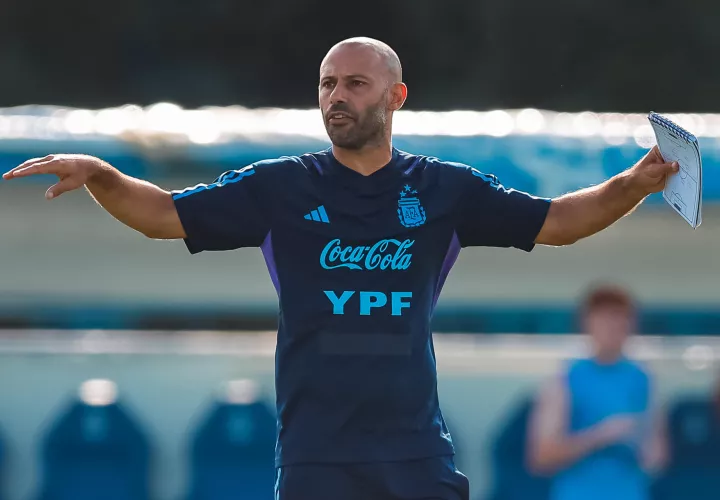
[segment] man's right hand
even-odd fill
[[[151,183],[125,175],[107,163],[96,157],[78,154],[58,154],[29,160],[3,175],[4,180],[41,174],[53,174],[60,180],[46,191],[46,199],[55,198],[66,192],[85,186],[97,202],[119,221],[153,239],[178,239],[187,237],[170,193]]]
[[[92,156],[77,154],[57,154],[39,158],[31,159],[14,168],[3,175],[3,179],[9,180],[15,178],[41,174],[52,174],[58,177],[59,181],[48,189],[45,195],[47,199],[54,198],[66,192],[82,187],[98,172],[103,168],[103,161]]]
[[[639,430],[639,422],[637,416],[627,415],[618,415],[609,417],[597,424],[596,431],[597,439],[601,445],[610,445],[625,442],[630,442],[634,440]]]

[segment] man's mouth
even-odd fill
[[[344,124],[354,119],[348,114],[343,112],[333,112],[328,115],[328,122],[334,124]]]

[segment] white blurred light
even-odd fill
[[[574,117],[572,114],[563,112],[555,115],[552,121],[550,130],[555,135],[571,137],[577,135],[574,126]]]
[[[51,136],[53,132],[50,127],[52,123],[53,119],[49,117],[37,117],[33,122],[31,131],[33,136],[44,138],[47,138]]]
[[[249,379],[230,380],[227,384],[225,398],[227,402],[232,404],[247,405],[257,402],[259,397],[259,388],[257,383]]]
[[[67,136],[68,132],[65,127],[64,119],[50,116],[48,120],[46,127],[46,133],[48,138],[53,139],[58,139],[62,136]]]
[[[693,124],[690,131],[697,137],[703,136],[705,133],[707,128],[707,124],[701,115],[697,114],[691,114],[690,116],[693,122]]]
[[[414,115],[419,114],[414,112],[408,111],[399,111],[394,115],[393,120],[393,125],[394,133],[403,135],[414,134],[413,130],[417,125],[417,120],[413,120]]]
[[[611,145],[622,145],[627,141],[629,128],[628,124],[623,115],[616,113],[610,113],[601,115],[601,128],[600,133],[607,143]]]
[[[11,124],[10,119],[9,117],[1,116],[0,117],[0,137],[4,137],[9,136]]]
[[[576,134],[585,137],[597,135],[601,128],[600,120],[597,114],[590,112],[583,112],[576,116],[574,120],[574,125],[576,129]]]
[[[95,118],[95,129],[98,133],[108,135],[117,135],[122,133],[131,127],[132,124],[130,115],[121,109],[106,109],[98,112]]]
[[[515,126],[515,123],[512,117],[508,112],[501,110],[496,110],[488,113],[486,119],[488,126],[488,134],[495,137],[502,137],[510,134],[513,130]]]
[[[393,119],[393,129],[397,135],[426,135],[428,129],[428,125],[432,124],[428,112],[400,111]]]
[[[94,127],[94,113],[88,110],[73,110],[66,115],[65,120],[65,129],[72,134],[78,134],[80,135],[93,133]]]
[[[155,132],[178,133],[182,133],[183,116],[185,116],[181,107],[172,103],[158,103],[149,107],[145,113],[145,127]]]
[[[420,131],[420,135],[436,135],[444,133],[450,133],[452,125],[449,123],[452,119],[450,114],[451,112],[438,113],[424,112],[423,115],[422,127]]]
[[[219,122],[211,111],[193,111],[186,114],[186,122],[184,127],[190,141],[196,144],[210,144],[217,141],[221,137],[221,132],[219,128]]]
[[[414,134],[423,136],[441,133],[440,132],[445,126],[441,115],[439,114],[431,116],[426,112],[422,112],[420,113],[414,113],[415,118],[412,121],[414,132]],[[408,132],[400,132],[404,134]]]
[[[519,132],[529,134],[535,134],[541,132],[545,127],[545,119],[542,113],[535,109],[524,109],[516,116],[516,127]]]
[[[222,121],[224,124],[223,130],[227,133],[240,135],[244,135],[253,130],[254,128],[261,127],[265,119],[263,115],[252,116],[245,112],[234,110],[229,110],[222,113],[223,118]]]
[[[143,127],[145,116],[145,111],[140,106],[136,105],[125,105],[120,108],[123,114],[123,119],[127,121],[129,130],[135,130],[140,129]]]
[[[656,139],[652,128],[649,124],[645,125],[637,126],[634,130],[633,136],[636,143],[639,147],[644,148],[650,148],[656,144]]]
[[[720,115],[704,115],[703,119],[705,126],[705,133],[701,135],[709,137],[720,137]]]
[[[64,119],[69,114],[70,110],[65,108],[59,108],[57,109],[51,113],[51,116],[56,118],[60,118]]]
[[[110,380],[104,379],[92,379],[84,382],[81,386],[79,392],[80,399],[86,404],[92,406],[107,406],[115,403],[117,399],[117,385]]]
[[[121,108],[124,112],[133,113],[142,113],[144,109],[140,106],[135,104],[128,104],[121,107]]]
[[[627,141],[627,137],[623,136],[605,136],[604,138],[607,144],[613,146],[620,146],[626,143]]]
[[[273,133],[282,133],[296,135],[312,136],[325,133],[322,127],[322,118],[319,111],[311,110],[284,109],[279,111],[274,115],[272,129]],[[269,129],[265,132],[272,132]]]
[[[443,113],[439,115],[440,119],[438,124],[442,125],[439,134],[450,136],[470,136],[477,135],[490,130],[493,125],[491,122],[489,113],[485,114],[472,111],[457,110]],[[431,124],[434,120],[429,121]]]
[[[283,110],[279,109],[272,109],[259,112],[257,115],[250,115],[245,112],[241,113],[251,119],[245,121],[247,129],[243,132],[245,133],[273,134],[277,133],[275,127],[278,123]]]
[[[34,118],[30,116],[10,116],[9,121],[9,127],[8,136],[11,137],[18,138],[31,137],[32,127],[34,122]]]
[[[319,109],[248,109],[240,106],[204,108],[200,110],[185,110],[174,103],[160,102],[144,109],[136,105],[128,105],[113,109],[93,110],[58,108],[40,111],[38,115],[18,115],[12,110],[1,110],[0,137],[26,137],[53,138],[60,134],[83,135],[96,133],[113,136],[132,131],[140,135],[174,134],[177,140],[185,140],[198,144],[209,144],[243,135],[294,135],[325,139],[326,133]],[[609,144],[617,145],[632,141],[643,147],[651,147],[655,142],[646,114],[592,113],[559,113],[535,109],[480,111],[463,110],[439,112],[402,110],[394,115],[394,131],[395,135],[428,135],[467,136],[486,135],[501,137],[512,134],[527,135],[536,134],[586,138],[599,136]],[[720,138],[720,115],[688,114],[663,114],[698,137]]]
[[[679,126],[688,130],[694,130],[694,122],[691,116],[687,114],[682,113],[675,116],[674,121]]]
[[[686,349],[682,356],[683,361],[688,369],[696,371],[707,369],[711,366],[715,359],[714,353],[711,347],[704,345],[695,345]]]

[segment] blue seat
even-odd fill
[[[63,412],[52,426],[42,442],[42,483],[39,500],[147,500],[149,496],[149,447],[148,440],[138,424],[119,402],[105,406],[92,406],[79,401],[73,403]]]
[[[493,442],[492,447],[492,458],[493,486],[488,500],[548,500],[551,482],[549,478],[537,476],[528,470],[526,459],[527,439],[527,429],[533,406],[534,398],[530,395],[523,398],[511,411]]]
[[[6,452],[6,448],[2,432],[0,432],[0,500],[4,499],[5,481],[5,474]]]
[[[706,500],[717,499],[720,488],[720,428],[720,417],[710,401],[697,398],[685,398],[673,405],[668,415],[669,423],[668,428],[671,460],[669,466],[654,483],[652,495],[655,500]]]
[[[204,421],[200,425],[192,442],[191,457],[191,481],[190,500],[274,500],[275,473],[274,460],[276,433],[276,419],[274,414],[266,404],[259,402],[248,404],[236,404],[221,402],[215,402]]]

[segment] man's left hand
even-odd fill
[[[654,146],[648,153],[628,171],[633,187],[646,196],[663,190],[668,176],[679,172],[679,166],[677,162],[666,162],[663,158],[657,146]]]

